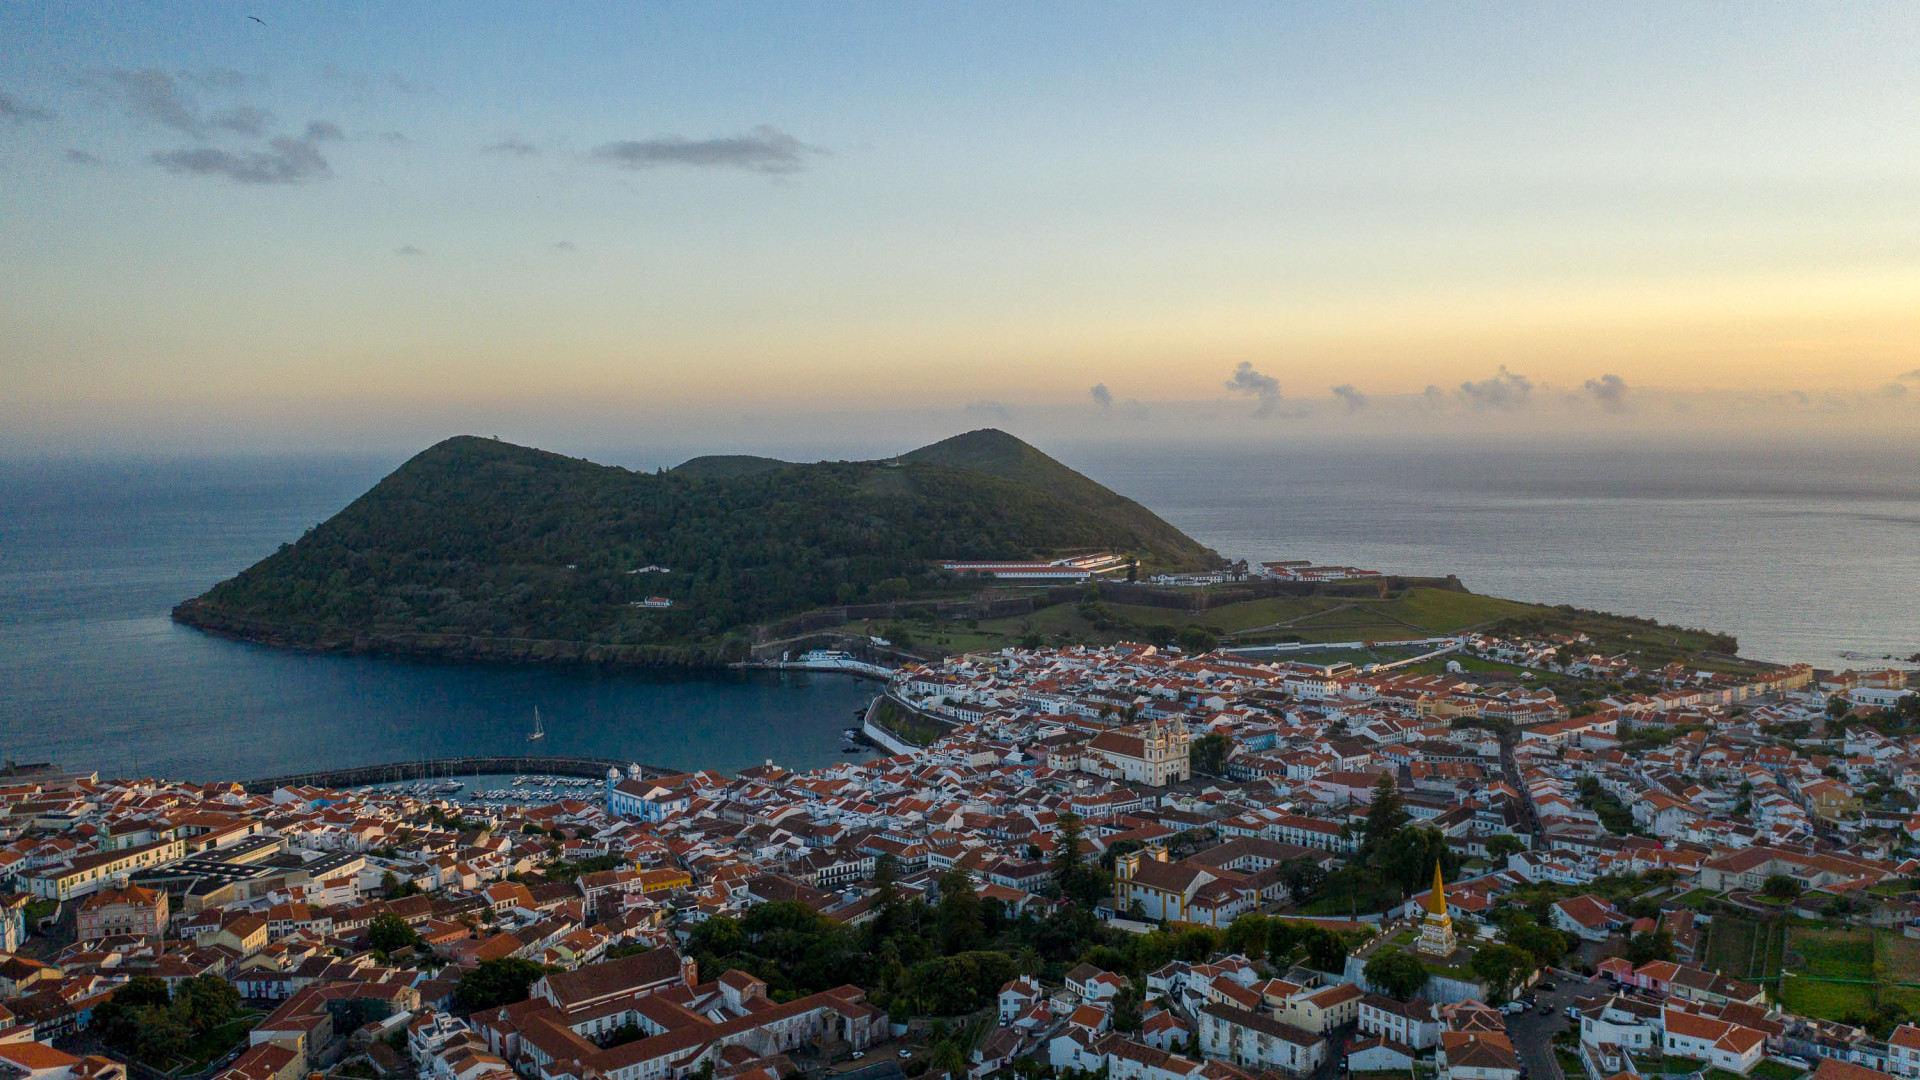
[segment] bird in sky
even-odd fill
[[[268,25],[263,20],[256,16],[249,15],[248,18],[264,26]]]

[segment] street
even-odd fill
[[[1535,1006],[1525,1013],[1508,1017],[1508,1031],[1530,1080],[1564,1080],[1551,1043],[1553,1035],[1577,1025],[1578,1021],[1566,1017],[1562,1011],[1568,1005],[1589,1006],[1603,998],[1606,992],[1597,984],[1590,984],[1581,976],[1555,970],[1543,981],[1556,983],[1556,990],[1535,992]],[[1550,1016],[1540,1016],[1539,1007],[1552,1004],[1555,1012]]]

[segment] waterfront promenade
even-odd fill
[[[244,785],[250,793],[268,793],[282,786],[346,787],[470,775],[513,775],[518,774],[559,775],[605,779],[609,769],[627,770],[631,762],[603,758],[523,755],[515,756],[471,756],[421,759],[285,775],[248,781]],[[643,772],[649,779],[677,774],[680,770],[642,764]]]

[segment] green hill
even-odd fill
[[[709,455],[691,459],[675,467],[672,472],[684,476],[708,479],[725,479],[751,475],[788,467],[793,464],[782,460],[750,455]]]
[[[795,464],[745,457],[700,458],[666,473],[635,472],[487,439],[457,436],[420,453],[332,518],[252,567],[174,610],[182,623],[249,640],[321,649],[388,649],[454,656],[709,662],[752,626],[836,603],[965,593],[972,587],[932,566],[937,559],[1014,559],[1097,550],[1129,551],[1153,566],[1192,567],[1219,557],[1138,506],[1005,435],[978,432],[890,461]],[[655,595],[672,600],[671,608],[640,606]]]

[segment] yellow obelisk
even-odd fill
[[[1457,942],[1447,907],[1440,864],[1436,862],[1433,888],[1427,903],[1419,939],[1415,947],[1418,952],[1439,957],[1451,956],[1456,950]]]

